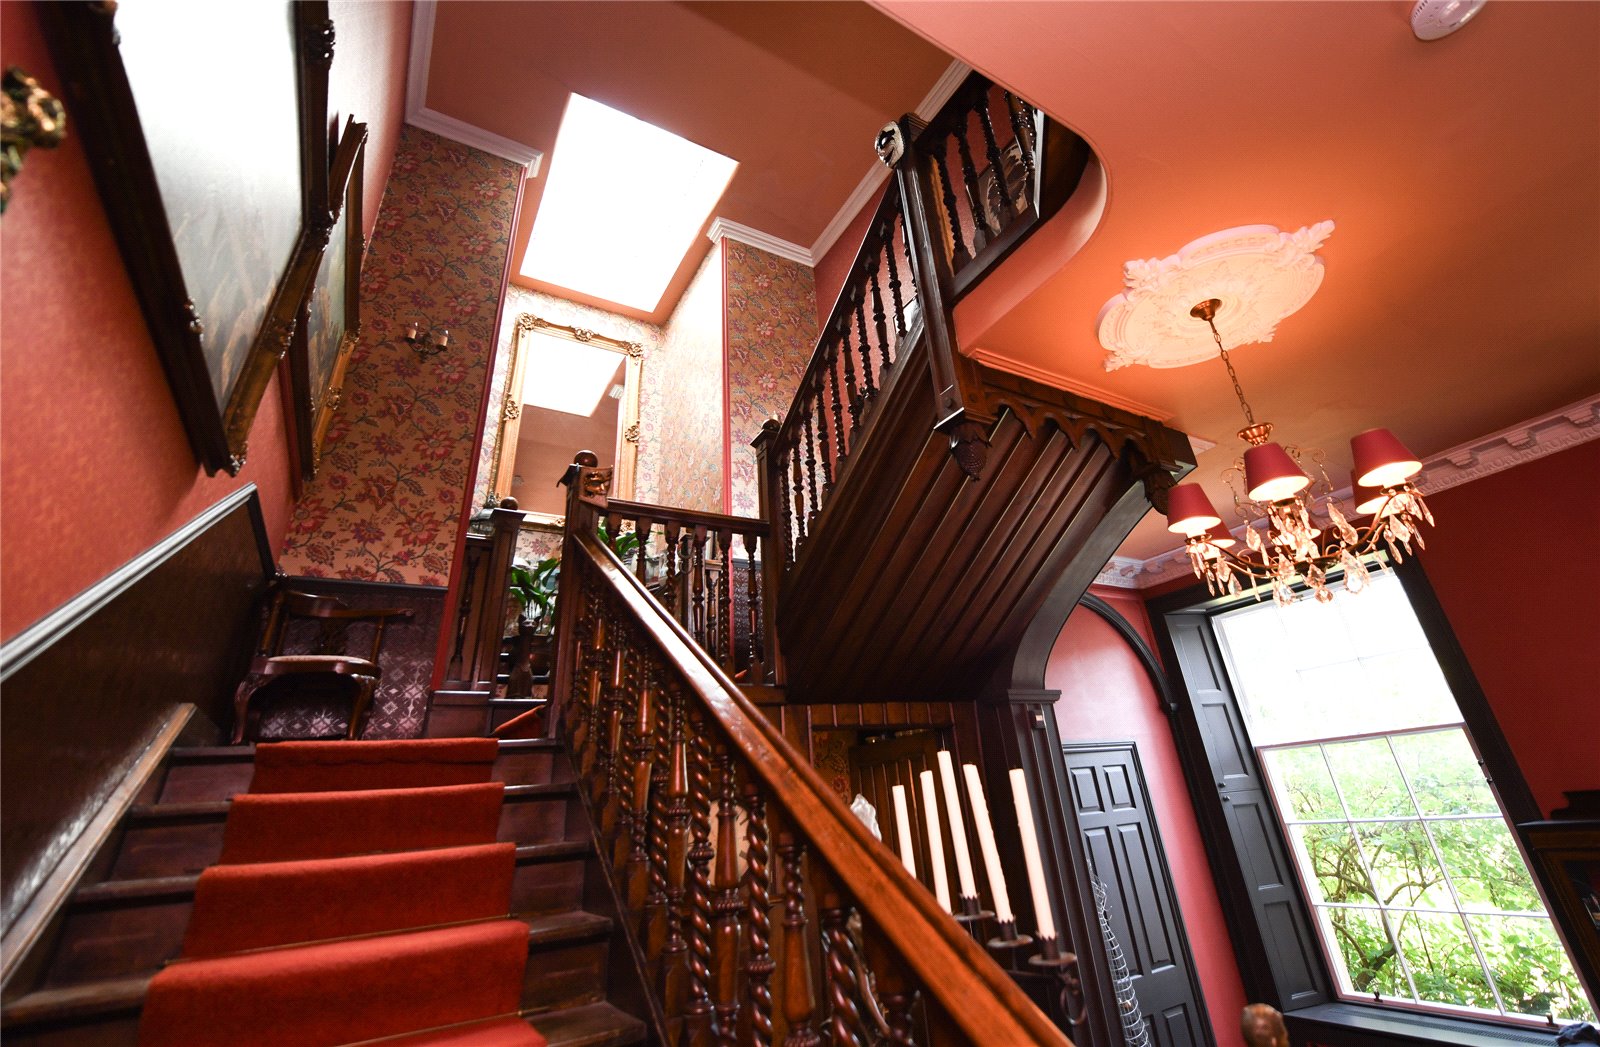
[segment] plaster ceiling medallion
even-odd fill
[[[1107,372],[1136,363],[1155,368],[1181,367],[1210,360],[1217,354],[1209,328],[1196,322],[1191,312],[1197,302],[1216,299],[1216,324],[1227,331],[1230,348],[1271,340],[1278,322],[1304,307],[1323,281],[1323,263],[1315,253],[1335,227],[1333,221],[1325,221],[1288,233],[1268,224],[1234,227],[1195,240],[1164,259],[1131,260],[1124,265],[1125,290],[1105,303],[1096,320],[1099,341],[1110,355],[1104,365]]]
[[[1418,0],[1411,12],[1410,19],[1414,34],[1419,40],[1426,41],[1438,40],[1459,30],[1482,9],[1487,0]]]

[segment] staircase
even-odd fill
[[[140,1015],[151,978],[180,953],[201,870],[219,860],[230,799],[249,788],[254,769],[254,747],[173,748],[9,986],[0,1019],[0,1036],[14,1045],[132,1045],[137,1043]],[[517,844],[510,914],[528,925],[528,958],[519,1011],[555,1047],[607,1047],[644,1042],[645,1024],[629,1013],[629,990],[616,979],[618,955],[612,945],[613,917],[596,877],[594,847],[576,791],[571,765],[558,742],[537,739],[502,741],[491,775],[506,785],[498,838]]]

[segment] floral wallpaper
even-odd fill
[[[641,404],[641,430],[654,438],[650,455],[641,446],[641,500],[711,512],[723,512],[724,391],[723,386],[723,250],[719,245],[708,254],[663,331],[656,354],[645,359],[646,384],[655,390],[651,400]]]
[[[641,371],[641,435],[635,498],[653,502],[653,497],[643,492],[655,492],[654,474],[646,478],[647,461],[652,468],[659,455],[659,424],[645,425],[646,417],[660,414],[660,395],[654,383],[655,370],[652,365],[663,334],[659,326],[513,285],[508,287],[501,323],[495,363],[494,390],[486,407],[485,442],[480,450],[474,504],[483,505],[492,481],[489,471],[498,416],[508,378],[511,344],[516,332],[516,318],[523,313],[531,314],[556,323],[584,328],[616,338],[639,343],[645,351]]]
[[[813,351],[817,333],[813,271],[802,264],[783,259],[737,241],[725,240],[726,258],[725,266],[728,405],[728,437],[731,444],[731,513],[751,517],[759,514],[755,453],[750,444],[767,418],[784,416]]]
[[[446,583],[459,526],[461,499],[473,461],[473,441],[483,408],[480,400],[489,363],[508,239],[522,170],[517,164],[405,125],[361,275],[363,329],[327,439],[321,467],[294,510],[280,561],[287,574],[433,585]],[[399,335],[412,320],[448,326],[451,346],[445,353],[422,361]]]

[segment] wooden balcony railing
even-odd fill
[[[571,746],[599,845],[600,863],[612,882],[624,932],[649,986],[651,1014],[659,1043],[859,1047],[875,1043],[945,1045],[1071,1045],[1063,1034],[858,821],[676,618],[596,536],[611,478],[589,458],[570,473],[556,675],[560,727]],[[629,504],[635,519],[662,520],[661,509]]]
[[[958,377],[952,310],[955,302],[1066,202],[1078,185],[1090,154],[1083,140],[1013,94],[974,73],[926,126],[908,115],[879,135],[878,154],[895,172],[895,180],[878,205],[786,415],[758,437],[763,519],[772,522],[778,578],[798,561],[835,490],[843,485],[859,448],[869,436],[877,413],[914,353],[927,352],[939,430],[950,432],[953,448],[965,413],[965,395]]]

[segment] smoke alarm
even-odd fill
[[[1487,0],[1418,0],[1411,12],[1410,19],[1414,34],[1419,39],[1425,41],[1437,40],[1457,31],[1475,16],[1483,7]]]

